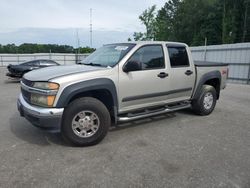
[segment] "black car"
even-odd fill
[[[10,77],[16,78],[20,78],[26,73],[33,70],[46,67],[52,66],[56,66],[60,65],[56,62],[51,60],[47,60],[46,59],[42,60],[34,60],[25,62],[18,65],[11,65],[11,64],[7,66],[8,71],[9,71],[6,75]]]

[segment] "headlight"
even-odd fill
[[[34,82],[33,88],[34,87],[35,88],[49,90],[57,90],[59,88],[59,84],[50,82]]]
[[[42,95],[34,93],[32,93],[31,96],[31,103],[39,106],[48,107],[52,107],[56,96],[55,95],[51,95],[47,96],[48,95]]]
[[[33,88],[40,89],[36,92],[32,92],[31,94],[31,98],[30,99],[32,104],[45,107],[51,107],[53,106],[57,91],[59,88],[59,84],[50,82],[34,82],[33,87]]]

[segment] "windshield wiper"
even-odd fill
[[[96,66],[103,66],[103,65],[95,63],[91,63],[93,62],[89,63],[82,63],[83,65]]]

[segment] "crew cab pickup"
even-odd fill
[[[120,122],[130,121],[157,115],[187,108],[192,108],[195,113],[201,115],[208,115],[214,110],[216,103],[220,95],[220,90],[225,88],[228,71],[227,65],[220,63],[198,62],[193,62],[192,56],[188,46],[183,43],[150,41],[148,42],[136,42],[111,44],[105,45],[87,57],[79,65],[50,67],[30,72],[24,75],[21,81],[21,93],[18,99],[17,104],[19,112],[23,116],[34,125],[41,128],[51,130],[60,130],[63,137],[68,141],[76,145],[85,146],[97,144],[104,138],[109,129],[110,125],[116,125]]]

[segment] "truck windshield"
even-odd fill
[[[136,44],[122,43],[120,44],[113,44],[105,45],[102,47],[98,49],[86,58],[79,63],[81,64],[93,66],[112,67],[113,67],[130,51],[135,45]]]

